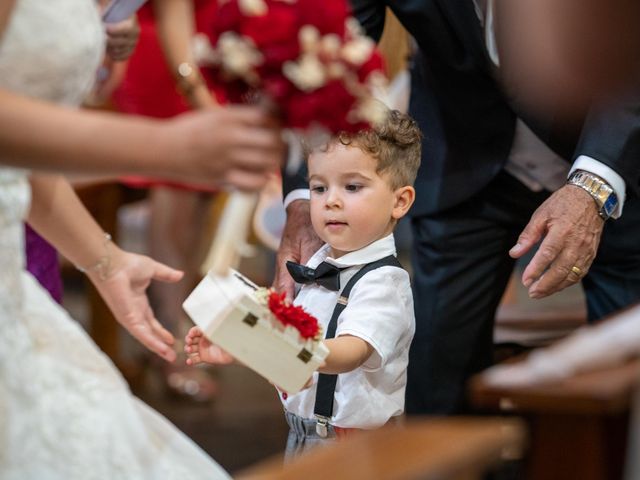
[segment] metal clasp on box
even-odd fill
[[[308,363],[311,359],[313,355],[310,351],[305,348],[304,348],[298,353],[297,357],[305,363]]]
[[[258,321],[258,317],[253,314],[250,312],[248,312],[242,321],[252,327],[256,325]]]

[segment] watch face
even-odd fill
[[[610,217],[616,208],[618,204],[618,199],[616,194],[612,192],[607,199],[602,208],[605,213],[608,217]]]

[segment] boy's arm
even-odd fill
[[[319,373],[330,374],[336,374],[345,373],[354,370],[364,364],[369,358],[375,349],[366,341],[358,337],[350,335],[343,335],[336,338],[325,340],[325,344],[329,350],[329,354],[326,359],[324,366],[318,369]]]

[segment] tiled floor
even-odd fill
[[[216,376],[220,389],[219,394],[211,404],[199,404],[165,395],[159,383],[157,374],[147,372],[145,381],[135,386],[134,392],[146,402],[162,413],[188,435],[225,468],[232,473],[269,456],[280,454],[284,447],[287,430],[280,403],[272,386],[249,370],[240,366],[231,366],[218,369]]]

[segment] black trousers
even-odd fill
[[[491,365],[495,313],[514,267],[514,260],[508,256],[508,252],[538,206],[551,194],[547,191],[532,192],[512,176],[503,171],[482,191],[464,203],[441,213],[412,219],[413,240],[412,257],[416,322],[416,332],[410,351],[406,400],[407,414],[446,414],[459,413],[465,410],[465,384],[469,377]],[[640,301],[640,200],[628,194],[621,219],[607,221],[596,259],[582,283],[586,296],[589,320],[594,321],[621,308]]]

